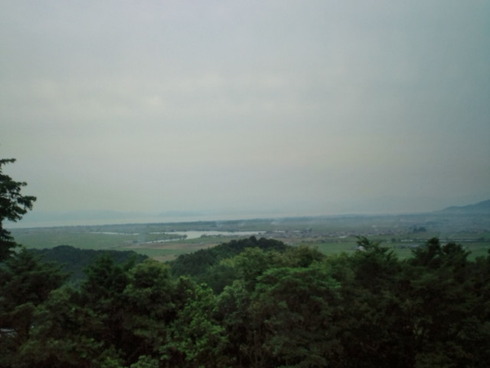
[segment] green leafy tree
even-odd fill
[[[341,285],[339,291],[342,301],[339,305],[339,311],[336,323],[339,329],[339,337],[343,350],[343,358],[337,360],[333,366],[340,367],[374,367],[403,366],[398,362],[403,361],[404,366],[410,366],[410,362],[405,359],[405,331],[404,317],[400,312],[400,303],[397,293],[398,282],[397,277],[401,270],[400,262],[390,249],[361,236],[358,240],[358,251],[351,256],[342,255],[326,260],[332,270],[332,275]]]
[[[266,251],[283,251],[288,247],[283,243],[277,240],[262,238],[258,239],[253,236],[245,239],[233,240],[227,243],[224,243],[212,248],[199,250],[193,253],[181,255],[175,260],[171,262],[172,266],[172,273],[177,276],[187,275],[195,278],[200,281],[202,276],[207,273],[209,268],[219,264],[222,260],[234,257],[238,255],[248,248],[257,248]]]
[[[162,350],[170,366],[175,366],[192,368],[205,367],[228,367],[228,360],[224,352],[225,345],[227,340],[223,328],[215,318],[215,310],[217,305],[216,296],[211,289],[203,285],[198,285],[186,278],[181,278],[178,283],[177,288],[179,294],[186,297],[181,301],[176,318],[170,325],[169,341]]]
[[[260,343],[254,345],[261,350],[256,366],[307,367],[318,367],[329,366],[337,361],[341,355],[342,347],[337,337],[339,327],[336,323],[339,299],[338,289],[340,285],[332,278],[327,268],[322,264],[316,264],[309,267],[301,267],[297,268],[285,267],[272,268],[259,277],[258,283],[254,293],[250,310]]]
[[[217,303],[217,310],[218,320],[225,331],[228,341],[224,351],[226,355],[232,359],[233,362],[232,367],[249,367],[258,366],[253,362],[261,361],[258,334],[255,326],[256,324],[250,312],[251,298],[251,293],[247,289],[244,280],[235,280],[232,285],[226,286],[222,293],[218,296]]]
[[[130,365],[130,368],[158,368],[160,367],[159,362],[159,360],[145,355],[139,357],[138,361]]]
[[[408,260],[405,269],[406,299],[405,308],[411,325],[415,350],[414,355],[417,367],[439,366],[444,367],[483,367],[490,358],[486,350],[478,347],[490,345],[489,302],[489,295],[485,290],[489,275],[489,263],[483,258],[474,263],[468,260],[469,253],[461,245],[453,243],[442,245],[438,238],[432,238],[424,245],[414,250],[414,257]]]
[[[159,348],[168,342],[169,324],[175,319],[177,304],[181,304],[177,301],[175,281],[171,276],[168,265],[152,260],[147,260],[130,269],[128,283],[122,295],[124,299],[121,338],[119,345],[120,349],[127,352],[126,359],[128,363],[136,363],[140,357],[159,358]]]
[[[8,361],[17,350],[29,337],[33,323],[33,315],[38,306],[48,299],[51,292],[61,286],[67,276],[60,271],[60,266],[53,264],[43,263],[27,250],[23,249],[18,253],[13,255],[0,265],[0,332],[0,366],[1,368],[4,361]]]
[[[10,256],[13,248],[17,246],[9,231],[6,230],[3,226],[3,221],[8,220],[14,222],[20,220],[25,213],[32,208],[33,204],[36,199],[34,196],[21,195],[21,188],[27,185],[25,182],[19,182],[14,180],[9,176],[3,172],[3,165],[15,162],[15,159],[0,159],[0,262]]]
[[[43,367],[60,368],[95,367],[100,365],[94,363],[102,361],[107,357],[108,348],[94,337],[101,335],[104,327],[98,315],[92,310],[82,305],[77,291],[67,287],[62,287],[52,292],[47,300],[37,308],[34,314],[33,327],[28,340],[22,345],[17,354],[15,367]]]
[[[243,367],[260,367],[264,360],[262,346],[263,340],[262,325],[256,320],[255,316],[251,311],[252,296],[259,279],[266,271],[278,265],[279,259],[278,254],[275,250],[268,251],[255,247],[247,247],[238,255],[226,261],[227,265],[233,269],[236,278],[231,285],[226,286],[218,299],[218,317],[228,336],[228,343],[226,347],[227,356],[233,357],[236,366]]]
[[[108,255],[103,255],[95,260],[95,262],[87,268],[86,273],[87,277],[80,287],[80,305],[84,308],[90,309],[95,315],[98,321],[102,324],[103,328],[95,331],[92,335],[93,338],[104,343],[104,345],[107,349],[122,346],[127,339],[124,326],[124,322],[126,315],[126,301],[123,293],[129,282],[129,273],[132,263],[122,264],[116,264],[114,260]]]
[[[319,262],[325,259],[325,256],[317,249],[309,246],[302,245],[295,247],[291,247],[281,254],[278,254],[278,263],[283,265],[287,267],[308,267],[314,263]]]
[[[316,314],[314,299],[323,297],[315,293],[315,286],[325,292],[324,297],[327,298],[326,289],[322,289],[321,283],[333,281],[330,277],[323,278],[325,269],[320,270],[323,257],[317,250],[306,247],[289,248],[281,252],[256,248],[247,248],[237,256],[227,260],[226,264],[234,270],[235,280],[231,285],[226,286],[217,301],[218,318],[225,329],[228,340],[225,351],[228,356],[233,358],[234,366],[243,367],[261,367],[299,364],[302,359],[310,363],[319,357],[315,352],[307,353],[305,337],[312,331],[298,332],[310,322],[303,325],[299,321],[313,320],[316,316],[310,316],[309,313]],[[325,308],[325,314],[318,318],[326,317],[331,310]],[[307,310],[306,304],[311,305],[311,310]],[[301,294],[301,288],[309,289]],[[294,327],[294,331],[287,332]],[[319,333],[323,337],[324,331]],[[314,326],[317,321],[310,324]]]

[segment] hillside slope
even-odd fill
[[[486,200],[477,203],[463,206],[452,206],[445,209],[440,212],[448,213],[465,214],[465,213],[470,214],[490,214],[490,200]]]

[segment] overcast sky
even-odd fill
[[[157,212],[168,211],[209,211],[215,213],[242,213],[300,215],[345,213],[426,211],[490,199],[490,1],[470,0],[357,1],[303,0],[173,1],[161,0],[47,1],[0,0],[0,158],[16,157],[18,161],[4,170],[17,180],[29,182],[24,192],[39,197],[34,211],[108,210]]]

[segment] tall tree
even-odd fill
[[[61,266],[42,262],[26,249],[22,249],[21,251],[8,258],[0,266],[0,367],[6,367],[11,366],[9,360],[23,343],[28,339],[33,323],[33,314],[38,306],[48,299],[51,292],[61,286],[67,276],[60,271]]]
[[[255,334],[251,350],[258,347],[256,354],[257,358],[252,366],[263,367],[277,366],[299,368],[329,366],[339,360],[342,348],[338,339],[338,327],[336,320],[340,317],[335,306],[339,303],[339,294],[337,290],[340,286],[331,276],[327,267],[322,264],[318,263],[307,267],[284,267],[272,268],[259,277],[257,285],[252,295],[252,302],[250,306],[251,319]]]
[[[16,222],[21,219],[23,215],[27,213],[27,211],[32,209],[33,204],[36,199],[34,196],[25,195],[21,194],[21,189],[28,183],[15,181],[9,176],[3,173],[3,165],[15,162],[15,159],[0,159],[0,261],[4,260],[10,256],[13,248],[17,246],[9,231],[3,228],[3,222],[7,220]]]

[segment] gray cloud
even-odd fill
[[[299,214],[340,212],[425,210],[488,198],[490,180],[489,115],[490,75],[490,7],[486,2],[428,1],[399,2],[271,1],[242,1],[220,2],[170,1],[38,2],[4,1],[0,19],[0,148],[3,157],[17,157],[19,161],[8,170],[29,183],[29,191],[38,196],[38,210],[108,209],[145,211],[223,209],[271,210]]]

